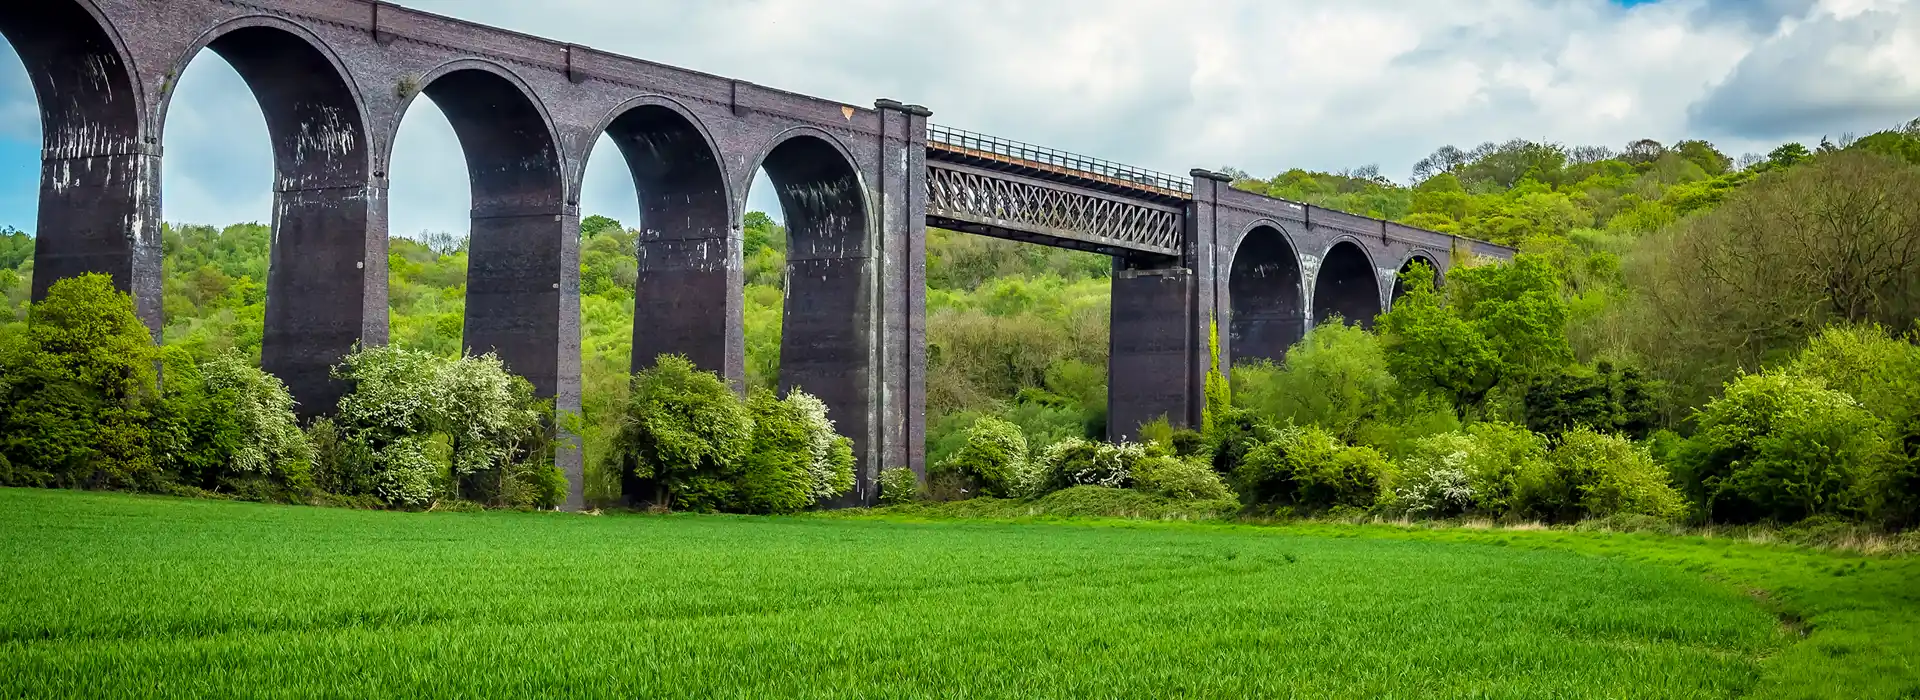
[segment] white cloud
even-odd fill
[[[1328,3],[1317,0],[1084,0],[947,2],[938,0],[547,0],[402,0],[422,9],[855,104],[886,97],[929,105],[941,123],[1173,172],[1228,165],[1265,175],[1293,167],[1333,170],[1374,163],[1394,177],[1436,147],[1520,138],[1618,146],[1637,138],[1713,137],[1727,152],[1764,151],[1783,140],[1882,128],[1920,113],[1920,3],[1903,0],[1667,0],[1626,9],[1608,0],[1437,0]],[[267,217],[269,158],[263,123],[236,76],[209,53],[184,75],[167,131],[166,209],[170,219],[227,221]],[[465,229],[467,186],[456,139],[428,103],[420,102],[405,120],[393,165],[392,228],[396,234]],[[590,164],[583,209],[637,223],[631,186],[611,144],[603,142]],[[0,79],[0,130],[4,127],[25,83]],[[763,185],[754,189],[756,207],[775,206]],[[230,79],[201,78],[224,70]]]

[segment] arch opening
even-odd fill
[[[1431,259],[1424,255],[1416,255],[1410,257],[1397,273],[1392,287],[1391,300],[1396,301],[1406,294],[1405,276],[1412,272],[1419,266],[1424,265],[1431,274],[1434,287],[1438,288],[1443,280],[1440,267]]]
[[[331,377],[331,369],[359,343],[382,344],[387,339],[384,231],[374,231],[370,141],[360,100],[346,77],[320,46],[292,31],[275,26],[249,25],[225,31],[205,46],[226,62],[245,84],[262,114],[272,154],[270,230],[227,229],[220,234],[265,245],[264,319],[259,348],[261,367],[286,382],[304,418],[331,412],[347,386]],[[206,154],[193,153],[195,178],[211,179],[214,190],[202,193],[193,215],[234,200],[235,183],[215,174],[222,164],[204,161]],[[194,148],[174,150],[184,155],[220,138],[222,124],[204,123],[195,125]],[[172,95],[167,95],[167,126],[173,125]],[[201,56],[194,56],[182,78],[189,79]]]
[[[1321,262],[1317,272],[1313,298],[1313,319],[1315,325],[1326,323],[1337,316],[1345,323],[1371,329],[1382,308],[1379,285],[1370,259],[1358,245],[1350,241],[1342,241],[1335,244]]]
[[[801,134],[782,141],[760,163],[779,201],[786,238],[784,288],[779,327],[778,391],[784,395],[796,387],[818,397],[826,404],[841,433],[854,439],[856,456],[866,454],[871,423],[870,376],[873,295],[868,206],[860,175],[847,155],[824,138]],[[871,474],[862,458],[855,489],[842,500],[852,504],[871,489]]]
[[[605,133],[618,148],[630,174],[639,206],[636,291],[630,364],[635,370],[651,365],[660,354],[684,354],[698,367],[739,382],[742,372],[736,326],[728,320],[738,316],[739,283],[731,239],[733,220],[726,179],[718,156],[698,125],[676,110],[657,104],[644,104],[625,111],[611,122]]]
[[[446,116],[464,155],[471,201],[467,246],[466,295],[460,344],[468,354],[496,353],[509,369],[530,380],[538,396],[555,398],[558,411],[577,410],[580,348],[577,326],[579,316],[577,214],[567,203],[561,161],[553,131],[538,104],[515,80],[484,68],[456,68],[427,82],[422,91]]]
[[[40,299],[57,279],[93,272],[110,274],[121,289],[133,292],[140,315],[157,336],[160,325],[160,233],[157,221],[157,157],[146,154],[141,124],[144,108],[131,68],[108,26],[76,0],[43,0],[0,5],[0,31],[24,66],[35,95],[40,125],[40,186],[32,229],[34,236],[32,298]]]
[[[1248,232],[1234,256],[1229,276],[1229,362],[1262,359],[1279,362],[1288,350],[1303,337],[1307,326],[1300,266],[1297,254],[1284,234],[1275,227],[1262,225]]]

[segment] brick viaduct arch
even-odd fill
[[[925,228],[929,203],[929,111],[886,99],[862,108],[478,25],[372,0],[39,0],[0,4],[0,32],[27,63],[42,110],[44,139],[34,290],[37,299],[59,277],[105,271],[132,294],[149,327],[160,326],[160,138],[172,85],[192,57],[209,48],[236,67],[261,105],[274,148],[274,214],[263,365],[287,382],[308,416],[329,411],[341,393],[327,371],[353,344],[386,342],[389,161],[402,116],[424,94],[445,112],[465,154],[473,202],[465,345],[474,352],[495,351],[565,413],[580,408],[579,196],[587,157],[603,134],[614,141],[634,181],[642,213],[633,354],[638,365],[675,352],[738,382],[744,377],[742,220],[755,171],[765,168],[782,205],[790,238],[780,384],[819,394],[856,447],[857,486],[847,503],[871,503],[881,467],[924,467]],[[1195,170],[1190,184],[1160,174],[947,130],[938,166],[966,175],[942,207],[1000,206],[1000,212],[942,211],[976,231],[1115,255],[1108,420],[1117,438],[1159,415],[1196,425],[1211,323],[1221,323],[1220,357],[1279,357],[1310,325],[1335,313],[1366,324],[1392,300],[1397,272],[1417,257],[1444,271],[1460,255],[1511,253],[1447,236],[1233,190],[1224,176]],[[563,447],[556,457],[574,487],[568,506],[581,506],[580,453]]]

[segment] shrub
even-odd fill
[[[1362,422],[1374,415],[1395,387],[1394,377],[1387,369],[1386,357],[1375,334],[1356,326],[1338,322],[1314,326],[1299,343],[1289,349],[1279,365],[1263,361],[1235,366],[1233,374],[1233,396],[1240,405],[1275,423],[1320,426],[1343,438],[1351,438]]]
[[[544,471],[551,459],[553,432],[547,421],[551,405],[534,397],[530,382],[509,372],[494,354],[448,360],[425,351],[390,347],[366,348],[349,355],[334,371],[336,378],[352,382],[354,389],[342,398],[333,428],[337,440],[360,442],[365,450],[342,453],[366,459],[374,492],[395,506],[427,508],[446,495],[461,499],[463,491],[496,505],[532,505],[531,488],[553,477]],[[345,469],[348,465],[334,464],[327,469]]]
[[[1650,516],[1666,518],[1678,515],[1685,502],[1672,486],[1669,473],[1654,461],[1648,449],[1622,437],[1580,430],[1564,434],[1561,442],[1550,455],[1550,461],[1560,469],[1569,471],[1586,469],[1592,474],[1582,487],[1582,504],[1589,517],[1609,517],[1617,514]]]
[[[887,468],[881,472],[878,479],[879,489],[879,502],[884,505],[900,505],[913,502],[919,499],[920,489],[917,477],[911,469],[903,467]]]
[[[1278,437],[1280,433],[1270,425],[1258,418],[1253,412],[1241,409],[1222,411],[1205,431],[1205,449],[1211,454],[1211,464],[1214,470],[1223,474],[1232,474],[1251,450]]]
[[[1911,337],[1912,342],[1894,338],[1879,326],[1831,327],[1816,337],[1788,369],[1798,375],[1822,379],[1828,387],[1851,396],[1889,428],[1894,454],[1891,467],[1880,476],[1879,483],[1866,488],[1880,519],[1896,527],[1920,524],[1920,397],[1920,337]]]
[[[1681,514],[1683,500],[1670,484],[1668,472],[1655,463],[1647,449],[1621,437],[1598,433],[1582,427],[1565,434],[1544,462],[1534,463],[1519,475],[1513,500],[1516,515],[1556,522],[1575,522],[1587,517],[1604,518],[1618,514],[1643,515],[1666,518]]]
[[[1883,470],[1893,458],[1884,423],[1846,394],[1828,389],[1821,379],[1780,372],[1744,376],[1727,385],[1726,393],[1695,414],[1699,429],[1683,450],[1681,482],[1688,494],[1715,520],[1737,522],[1764,520],[1791,522],[1819,514],[1858,514],[1870,505],[1873,487],[1883,479]]]
[[[1194,500],[1232,499],[1234,495],[1220,475],[1204,463],[1175,456],[1144,456],[1131,469],[1135,489],[1173,499]]]
[[[1373,448],[1347,446],[1325,430],[1317,427],[1285,429],[1278,438],[1251,451],[1234,474],[1235,483],[1244,500],[1256,504],[1290,506],[1319,510],[1342,506],[1371,509],[1378,502],[1393,472],[1391,463]]]
[[[30,306],[27,330],[0,348],[0,450],[13,466],[5,478],[13,485],[157,489],[166,478],[153,458],[153,439],[148,425],[157,352],[148,329],[138,320],[131,297],[117,290],[108,275],[88,274],[55,282],[43,300]]]
[[[1050,446],[1025,469],[1019,479],[1019,495],[1036,497],[1075,486],[1088,485],[1112,488],[1125,488],[1133,484],[1132,467],[1146,454],[1143,446],[1132,443],[1115,444],[1070,438]]]
[[[654,503],[665,508],[682,499],[696,508],[714,507],[731,499],[724,480],[753,444],[753,418],[729,386],[713,373],[697,371],[689,359],[675,355],[661,355],[654,366],[635,374],[631,396],[616,445],[629,478],[623,486],[630,498],[638,494],[644,484],[654,486]]]
[[[312,458],[312,450],[293,413],[294,402],[285,385],[277,378],[255,367],[236,351],[231,350],[199,364],[200,377],[208,394],[216,399],[215,409],[230,412],[233,423],[239,427],[241,438],[233,447],[229,460],[229,471],[236,474],[272,475],[293,484],[305,480]]]
[[[1394,493],[1398,506],[1410,514],[1434,517],[1447,517],[1475,512],[1496,517],[1511,514],[1520,476],[1541,468],[1547,456],[1546,445],[1542,437],[1520,426],[1504,423],[1477,423],[1460,432],[1431,436],[1417,440],[1415,449],[1402,462],[1403,482]]]
[[[1016,494],[1016,475],[1025,469],[1027,458],[1027,445],[1025,437],[1020,428],[1006,421],[990,417],[982,417],[968,430],[966,444],[936,468],[940,471],[957,476],[971,483],[977,493],[994,497],[1008,497]]]
[[[1478,448],[1471,436],[1460,433],[1449,433],[1420,439],[1414,454],[1402,463],[1404,474],[1401,485],[1393,490],[1397,508],[1413,516],[1442,518],[1464,514],[1477,506],[1477,495],[1471,484],[1469,462]]]
[[[797,512],[812,502],[812,456],[808,426],[796,403],[781,401],[766,389],[754,389],[746,403],[753,422],[751,447],[740,462],[731,499],[715,504],[720,509],[762,514],[777,514]]]

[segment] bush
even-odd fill
[[[1414,449],[1402,462],[1403,482],[1394,492],[1397,507],[1412,515],[1431,517],[1449,517],[1473,512],[1496,517],[1511,514],[1514,504],[1514,496],[1521,475],[1539,468],[1547,457],[1545,441],[1542,437],[1519,426],[1503,423],[1477,423],[1460,432],[1431,436],[1417,440]]]
[[[971,484],[977,494],[994,497],[1009,497],[1017,492],[1016,475],[1024,470],[1027,459],[1027,443],[1024,435],[1018,426],[998,418],[982,417],[967,432],[967,440],[961,448],[936,467],[940,472],[953,475]]]
[[[740,458],[753,446],[753,417],[728,385],[712,372],[699,372],[685,356],[661,355],[654,366],[635,374],[631,396],[616,444],[628,477],[622,486],[630,498],[637,496],[646,486],[652,486],[655,506],[668,507],[682,499],[695,509],[715,507],[732,499],[725,485]]]
[[[780,401],[766,389],[753,389],[746,404],[752,419],[752,446],[739,464],[733,496],[714,505],[721,509],[760,514],[780,514],[797,512],[811,503],[812,477],[810,473],[812,462],[808,427],[794,403]]]
[[[1036,497],[1076,486],[1087,485],[1111,488],[1127,488],[1133,484],[1132,468],[1146,453],[1141,445],[1130,443],[1115,444],[1077,439],[1068,439],[1052,445],[1031,462],[1030,466],[1020,473],[1018,494],[1023,496]]]
[[[1744,376],[1727,385],[1726,393],[1697,412],[1698,431],[1682,451],[1681,483],[1694,502],[1703,505],[1706,516],[1721,522],[1751,522],[1765,520],[1787,523],[1822,514],[1859,515],[1872,505],[1874,488],[1883,482],[1886,468],[1894,459],[1884,423],[1846,394],[1829,389],[1821,379],[1780,372]]]
[[[879,502],[884,505],[901,505],[919,500],[920,489],[917,477],[911,469],[903,467],[887,468],[881,472],[878,479],[879,489]]]
[[[335,463],[326,466],[327,480],[337,486],[364,481],[391,505],[416,508],[429,507],[444,497],[478,499],[500,506],[530,506],[553,475],[545,471],[552,458],[554,432],[547,420],[551,404],[535,398],[530,382],[509,372],[495,355],[447,359],[422,351],[388,346],[363,349],[348,356],[334,371],[335,377],[353,383],[353,390],[341,399],[330,440],[360,443],[360,448],[333,448]],[[364,464],[342,462],[365,459]]]
[[[1670,484],[1668,472],[1655,463],[1647,449],[1618,436],[1606,435],[1581,427],[1565,434],[1544,462],[1536,463],[1520,474],[1514,496],[1514,509],[1517,516],[1556,522],[1576,522],[1585,518],[1606,518],[1617,514],[1640,515],[1667,518],[1681,514],[1684,501]]]
[[[294,491],[310,491],[313,451],[293,412],[294,401],[282,381],[259,369],[234,349],[195,365],[180,351],[169,348],[166,354],[166,385],[155,433],[169,436],[158,457],[187,484],[216,491],[240,489],[240,481],[266,479]]]
[[[1259,361],[1236,366],[1232,374],[1233,396],[1237,404],[1276,424],[1318,425],[1343,438],[1351,438],[1362,422],[1373,416],[1395,387],[1394,376],[1388,371],[1386,359],[1376,335],[1362,328],[1344,323],[1327,323],[1313,327],[1300,342],[1288,350],[1281,364]]]
[[[1877,515],[1885,523],[1896,527],[1920,524],[1920,397],[1920,349],[1920,337],[1911,337],[1912,342],[1896,339],[1879,326],[1831,327],[1813,340],[1788,369],[1798,375],[1821,379],[1828,387],[1851,396],[1888,426],[1893,450],[1897,453],[1877,485],[1867,488]]]
[[[1392,466],[1384,456],[1372,448],[1347,446],[1325,430],[1317,427],[1285,429],[1278,438],[1251,451],[1234,474],[1234,481],[1244,500],[1250,503],[1322,510],[1343,506],[1366,509],[1376,505],[1393,473]]]
[[[1174,456],[1144,456],[1131,469],[1135,489],[1173,499],[1194,500],[1230,499],[1235,497],[1222,478],[1207,464]]]
[[[132,298],[116,289],[107,275],[89,274],[61,280],[50,286],[46,298],[30,306],[27,330],[0,348],[0,450],[13,466],[4,476],[9,485],[157,489],[165,484],[166,476],[153,458],[153,440],[149,427],[157,352],[149,330],[137,319]]]
[[[1211,466],[1217,472],[1230,475],[1238,468],[1248,453],[1260,445],[1277,438],[1280,433],[1267,423],[1259,419],[1253,412],[1242,409],[1233,409],[1220,412],[1205,433],[1205,449],[1211,456]]]

